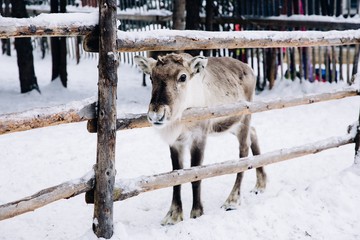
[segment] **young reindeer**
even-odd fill
[[[212,57],[206,58],[201,56],[193,57],[188,54],[167,54],[166,56],[160,57],[156,60],[135,55],[135,61],[145,74],[149,74],[152,84],[152,94],[148,112],[148,120],[156,129],[164,140],[169,144],[173,170],[183,168],[184,151],[186,146],[190,146],[191,166],[198,166],[202,164],[204,155],[204,150],[208,134],[228,131],[236,135],[240,145],[240,158],[247,157],[250,145],[254,156],[260,153],[255,130],[250,127],[251,116],[247,115],[232,117],[226,117],[202,121],[194,123],[182,123],[178,121],[185,109],[195,107],[207,107],[239,101],[252,101],[256,82],[252,69],[247,65],[235,59],[226,57]],[[181,185],[173,186],[173,196],[170,209],[162,221],[162,225],[173,224],[183,220],[183,215],[181,197]],[[226,210],[236,209],[240,199],[240,189],[243,173],[238,173],[232,191],[222,207]],[[203,207],[201,202],[200,189],[201,181],[192,182],[193,202],[190,218],[200,217],[203,213]],[[266,175],[263,168],[256,168],[257,181],[254,191],[256,193],[263,191],[266,185]]]

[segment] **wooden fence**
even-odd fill
[[[360,31],[304,32],[300,34],[293,32],[263,32],[219,33],[179,31],[166,31],[139,35],[123,32],[116,32],[115,2],[106,1],[107,4],[100,4],[99,24],[101,31],[97,35],[95,26],[91,23],[81,23],[70,26],[59,26],[59,22],[52,27],[41,25],[41,20],[31,25],[12,18],[13,24],[9,27],[0,28],[0,38],[32,36],[70,36],[87,35],[86,46],[88,50],[95,51],[99,50],[99,96],[97,101],[90,99],[81,102],[55,107],[38,109],[22,113],[0,115],[0,134],[22,131],[35,128],[73,122],[88,121],[88,128],[90,132],[97,132],[98,140],[97,162],[96,167],[83,177],[48,188],[25,198],[5,204],[0,206],[0,221],[27,212],[32,211],[49,203],[86,192],[86,202],[94,202],[94,216],[98,223],[94,228],[95,234],[99,237],[110,238],[113,233],[113,201],[122,200],[144,192],[225,174],[235,173],[313,153],[355,142],[356,159],[355,163],[359,163],[360,122],[350,127],[346,135],[332,138],[288,149],[284,149],[256,156],[219,163],[175,171],[127,180],[119,179],[115,181],[115,171],[114,166],[115,156],[116,130],[148,126],[144,114],[130,115],[122,119],[116,119],[116,59],[113,53],[120,51],[158,50],[159,48],[164,50],[204,48],[218,48],[259,47],[264,48],[276,46],[315,46],[322,45],[331,46],[352,43],[360,43]],[[310,95],[299,98],[276,100],[265,102],[243,102],[220,106],[215,108],[191,109],[185,112],[181,121],[196,121],[204,119],[232,115],[247,114],[341,98],[360,95],[359,89],[350,87],[346,90],[329,93]]]

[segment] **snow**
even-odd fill
[[[220,208],[231,190],[235,176],[229,175],[203,180],[202,195],[205,215],[197,219],[189,219],[192,200],[190,184],[183,184],[184,221],[174,226],[161,226],[160,222],[170,207],[172,188],[149,192],[114,204],[114,239],[200,239],[343,239],[354,240],[360,238],[360,168],[354,165],[354,144],[344,146],[315,154],[271,165],[266,168],[269,181],[264,194],[255,195],[249,192],[255,184],[255,173],[253,169],[245,173],[241,193],[241,204],[237,210],[225,211]],[[87,133],[85,122],[31,130],[0,136],[0,204],[23,198],[41,190],[82,176],[89,177],[96,161],[96,134]],[[359,118],[360,96],[338,100],[253,114],[253,124],[257,129],[262,152],[270,152],[278,149],[292,147],[346,134],[347,126]],[[51,82],[51,59],[48,54],[43,61],[37,48],[34,52],[36,74],[42,94],[35,92],[20,94],[16,57],[0,56],[0,114],[27,110],[37,107],[54,106],[97,96],[97,61],[93,59],[81,59],[79,66],[70,58],[68,62],[68,89],[62,88],[60,81]],[[93,205],[86,205],[83,194],[67,200],[61,200],[34,211],[0,222],[0,240],[35,239],[69,239],[92,240],[96,238],[92,232],[93,216]],[[117,179],[122,179],[125,186],[133,183],[130,179],[141,179],[146,176],[172,170],[168,147],[152,128],[118,131],[116,150]],[[141,87],[142,76],[138,69],[122,64],[118,70],[118,115],[145,113],[149,102],[151,87]],[[284,80],[276,80],[275,88],[271,91],[267,90],[256,96],[254,100],[266,100],[279,97],[300,96],[305,93],[325,92],[346,87],[346,83],[332,84]],[[237,141],[233,136],[226,134],[208,138],[204,164],[209,164],[236,158],[238,154]],[[189,155],[184,166],[189,167]]]
[[[91,13],[71,13],[69,16],[69,13],[63,13],[41,14],[37,15],[39,16],[19,19],[15,18],[5,17],[0,16],[0,23],[1,27],[0,30],[5,30],[9,28],[9,27],[28,26],[34,25],[39,26],[45,26],[49,28],[52,28],[60,26],[68,26],[72,25],[87,26],[92,26],[97,24],[99,19],[98,16],[98,12]]]
[[[246,31],[222,32],[221,37],[218,32],[190,30],[180,30],[158,29],[144,32],[132,32],[118,31],[117,38],[126,41],[143,41],[154,38],[155,35],[158,40],[166,40],[170,42],[176,41],[176,37],[183,37],[191,39],[194,41],[205,40],[209,40],[219,38],[226,40],[234,39],[251,40],[262,40],[267,39],[273,41],[290,41],[295,42],[303,39],[307,39],[310,41],[333,41],[338,43],[338,38],[345,39],[356,39],[360,38],[360,31],[356,30],[348,30],[340,31],[336,30],[328,31],[306,31],[306,36],[303,31],[259,31],[253,30]]]
[[[122,16],[132,15],[143,16],[155,16],[170,17],[172,16],[172,12],[168,10],[164,9],[148,9],[146,5],[143,6],[139,8],[130,8],[122,10],[119,8],[117,8],[117,15],[121,17]],[[100,10],[97,8],[87,6],[83,6],[79,7],[68,5],[65,10],[69,13],[75,13],[82,12],[86,13],[97,12]],[[28,8],[26,9],[41,12],[45,12],[49,13],[50,11],[50,6],[48,5],[31,5],[26,7]]]

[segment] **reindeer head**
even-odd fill
[[[163,57],[160,57],[156,60],[152,58],[147,58],[140,56],[135,56],[135,61],[145,74],[149,74],[152,84],[152,94],[148,112],[148,120],[155,126],[161,127],[172,121],[179,119],[186,108],[190,107],[188,101],[189,87],[191,87],[191,83],[196,80],[195,78],[200,75],[207,64],[207,59],[201,56],[193,57],[187,54],[169,54]]]

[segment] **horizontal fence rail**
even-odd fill
[[[20,37],[43,36],[83,36],[89,34],[95,27],[98,23],[98,13],[64,13],[42,14],[38,16],[30,18],[16,18],[0,17],[0,38]]]
[[[356,44],[360,43],[360,30],[330,31],[306,31],[306,35],[304,31],[250,31],[228,32],[214,32],[181,30],[153,30],[144,32],[126,32],[118,31],[118,38],[117,43],[118,51],[125,52],[152,51],[170,51],[196,49],[210,49],[227,48],[231,49],[238,48],[270,48],[293,47],[328,46],[334,46]],[[86,51],[97,51],[97,48],[91,44],[87,44],[85,39],[84,47]]]
[[[32,195],[19,200],[2,205],[0,205],[0,220],[11,218],[15,216],[29,212],[61,199],[67,199],[93,189],[95,181],[94,175],[94,171],[92,171],[87,174],[81,178],[65,182],[56,186],[51,187],[40,191]]]
[[[265,101],[241,102],[208,108],[194,108],[185,110],[180,121],[187,122],[191,122],[214,118],[229,116],[237,116],[239,115],[256,113],[275,109],[279,109],[320,102],[338,99],[360,95],[360,90],[350,87],[348,89],[340,90],[330,93],[310,94],[295,98],[276,99]],[[135,128],[148,127],[152,125],[147,121],[147,116],[144,112],[143,114],[130,114],[126,117],[117,120],[117,130],[122,130]],[[89,121],[88,128],[89,132],[96,132],[96,121]]]
[[[323,140],[287,149],[282,149],[267,153],[235,160],[189,168],[190,169],[175,170],[171,172],[138,178],[131,180],[118,180],[115,185],[114,194],[114,201],[124,200],[137,195],[141,193],[163,188],[169,187],[213,177],[218,176],[237,173],[275,163],[317,153],[329,149],[352,143],[354,144],[355,134],[349,134],[339,137],[333,137]]]
[[[69,13],[43,13],[34,17],[22,19],[6,17],[0,17],[1,22],[0,29],[0,38],[39,36],[83,36],[89,34],[95,27],[98,23],[98,13],[96,11],[88,13],[77,13],[73,12]],[[250,22],[256,25],[278,25],[281,23],[282,26],[296,26],[311,25],[309,27],[319,27],[319,25],[326,29],[358,29],[360,25],[358,17],[349,19],[337,17],[323,16],[315,16],[293,15],[289,17],[284,15],[278,16],[264,17],[260,18],[256,16],[244,16],[240,17],[227,17],[223,16],[214,18],[217,22],[238,23]],[[163,21],[172,19],[170,14],[165,15],[147,14],[140,13],[136,15],[119,12],[117,18],[121,20],[139,20]],[[277,31],[244,31],[240,32],[226,32],[231,35],[234,33],[239,34],[253,32],[277,32]],[[259,47],[257,44],[249,46],[246,44],[240,48],[255,48]],[[169,37],[169,33],[161,33],[169,30],[160,30],[160,36]],[[289,32],[283,31],[278,32],[290,33],[296,36],[296,32],[303,33],[303,31],[293,31]],[[342,39],[341,31],[329,31],[332,32],[340,32],[334,35]],[[188,34],[179,34],[185,36],[194,31],[183,31]],[[304,46],[325,46],[319,43],[318,45],[301,45]],[[195,36],[200,33],[202,35],[207,32],[202,31],[198,31]],[[322,31],[306,31],[307,33],[312,32],[322,33]],[[133,35],[134,32],[125,32],[125,36],[128,34]],[[212,32],[218,37],[220,32]],[[344,42],[336,45],[344,45],[349,43]],[[227,48],[239,48],[237,45]],[[144,34],[152,37],[157,36],[149,34]],[[358,43],[352,40],[349,44]],[[290,43],[289,47],[298,45],[292,45],[295,43]],[[121,42],[118,47],[121,48],[123,43]],[[190,34],[188,38],[194,38]],[[221,45],[215,48],[222,48]],[[49,12],[47,10],[39,12]],[[126,43],[124,48],[130,43]],[[171,49],[161,49],[164,50],[173,50]],[[176,32],[175,29],[170,32]],[[359,38],[357,35],[353,38]],[[282,45],[283,48],[288,45]],[[277,46],[268,46],[272,48]],[[202,46],[201,49],[207,49]],[[143,35],[144,31],[139,34]],[[222,36],[225,32],[221,32]]]
[[[88,121],[88,131],[93,133],[97,131],[96,120],[96,105],[95,98],[92,98],[84,100],[54,107],[39,108],[17,113],[4,114],[0,115],[0,135],[8,133],[22,131],[61,124]],[[277,99],[264,102],[260,101],[250,102],[241,102],[209,108],[196,108],[185,110],[181,121],[187,122],[204,120],[204,119],[255,113],[260,112],[308,104],[356,96],[360,95],[360,90],[350,87],[346,89],[335,91],[331,93],[311,94],[289,99]],[[146,113],[140,114],[126,114],[126,117],[117,119],[116,128],[120,130],[147,127],[151,126],[147,119]]]
[[[290,148],[278,150],[260,155],[234,160],[184,169],[170,172],[130,179],[118,179],[115,184],[113,199],[115,201],[123,200],[140,194],[141,193],[163,188],[169,187],[185,183],[213,177],[223,175],[236,173],[263,166],[311,154],[317,153],[325,150],[349,144],[354,142],[356,131],[352,131],[344,136],[330,138],[312,143]],[[93,196],[89,195],[93,187],[95,175],[93,170],[81,178],[66,182],[43,190],[28,197],[2,205],[0,205],[0,220],[7,219],[36,209],[58,200],[65,199],[87,192],[86,203],[93,203]],[[351,129],[357,129],[358,124]]]
[[[96,104],[94,101],[97,99],[91,98],[81,101],[73,102],[68,104],[52,107],[48,107],[33,109],[27,111],[16,113],[4,114],[0,115],[0,135],[13,132],[24,131],[32,129],[68,123],[72,123],[84,121],[95,118],[96,116],[95,108]]]

